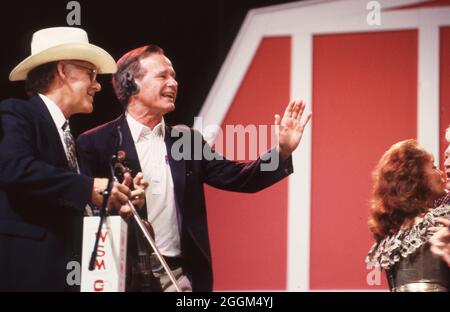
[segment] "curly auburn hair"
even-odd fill
[[[424,149],[414,140],[405,140],[395,144],[387,151],[383,155],[372,174],[374,183],[373,188],[371,202],[369,222],[369,228],[377,241],[381,241],[384,237],[395,234],[403,225],[413,221],[415,217],[428,210],[428,206],[433,195],[429,187],[425,172],[425,164],[432,160],[432,155]]]

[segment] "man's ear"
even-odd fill
[[[140,83],[136,82],[136,80],[133,75],[129,72],[127,72],[126,75],[126,83],[127,93],[129,97],[130,97],[140,92]]]
[[[64,81],[67,80],[68,77],[66,69],[67,68],[64,63],[65,62],[58,62],[56,66],[56,77]]]

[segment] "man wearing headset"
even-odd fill
[[[82,216],[90,211],[88,202],[101,206],[104,198],[100,194],[107,186],[108,180],[104,178],[92,178],[80,174],[75,152],[75,143],[70,132],[69,119],[74,114],[92,112],[95,93],[102,89],[96,78],[97,74],[114,73],[116,69],[115,61],[106,51],[88,42],[87,32],[79,28],[69,27],[54,27],[40,30],[34,33],[31,45],[31,54],[12,70],[9,77],[12,82],[24,80],[27,91],[30,96],[29,100],[9,99],[0,102],[0,291],[76,291],[78,286],[67,283],[68,262],[80,261]],[[131,193],[127,186],[115,183],[109,205],[119,209]]]
[[[100,176],[107,175],[105,168],[98,165],[104,163],[106,155],[110,155],[119,149],[126,150],[128,166],[135,172],[142,171],[145,178],[150,184],[146,191],[146,206],[141,211],[141,216],[150,221],[154,229],[156,244],[174,273],[182,290],[211,291],[213,283],[210,248],[203,188],[203,183],[225,190],[252,193],[263,189],[279,181],[293,172],[291,154],[299,144],[305,127],[311,117],[311,113],[301,119],[305,105],[298,101],[292,101],[287,107],[283,117],[275,115],[275,123],[279,143],[269,152],[251,163],[245,164],[227,160],[215,153],[198,132],[185,127],[169,127],[165,124],[164,115],[174,110],[178,87],[172,63],[158,46],[148,45],[130,51],[119,59],[117,72],[113,77],[113,85],[117,98],[126,108],[126,112],[117,119],[81,135],[77,142],[83,171],[92,176]],[[189,143],[200,142],[200,149],[215,157],[194,157],[194,148],[189,147],[182,152],[182,157],[175,155],[177,150],[173,148],[180,138],[188,138]],[[155,277],[159,279],[162,291],[174,290],[164,273],[154,270]],[[271,171],[260,169],[274,160],[279,160]],[[128,290],[141,290],[130,286],[134,283],[129,282]],[[123,215],[127,215],[127,210],[122,210]]]

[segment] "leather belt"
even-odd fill
[[[437,283],[427,282],[415,282],[413,283],[408,283],[392,289],[392,291],[397,292],[446,292],[449,290],[448,289],[441,285]]]
[[[180,257],[173,257],[163,256],[164,259],[169,267],[172,271],[182,267],[183,261],[184,260]],[[162,265],[156,255],[153,252],[150,257],[151,261],[150,261],[152,269],[153,272],[157,272],[164,271],[164,269]]]

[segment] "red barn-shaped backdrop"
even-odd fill
[[[295,172],[287,179],[257,194],[237,194],[206,187],[208,212],[215,278],[214,290],[281,290],[296,291],[321,290],[387,290],[383,272],[380,285],[373,285],[368,275],[374,272],[363,262],[373,240],[367,228],[368,209],[371,187],[371,172],[384,151],[400,140],[415,138],[441,162],[445,144],[444,132],[450,121],[450,1],[422,1],[400,0],[378,1],[347,0],[343,1],[307,1],[258,9],[250,11],[201,111],[202,120],[195,125],[201,130],[210,125],[220,125],[225,133],[226,125],[272,125],[275,112],[281,114],[290,98],[302,98],[307,104],[307,110],[313,111],[313,121],[307,128],[300,146],[293,156]],[[217,149],[228,155],[228,150],[224,147]]]

